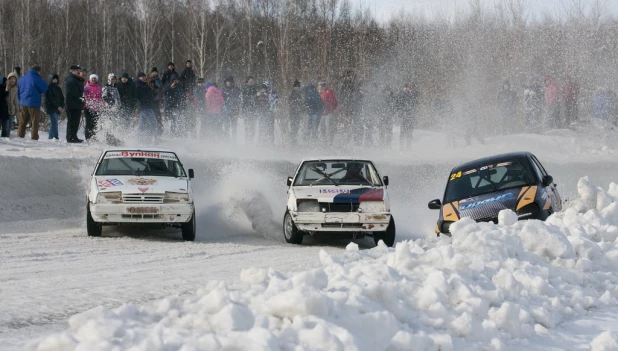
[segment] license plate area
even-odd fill
[[[328,223],[359,223],[360,221],[360,216],[357,214],[349,213],[351,214],[346,213],[343,213],[339,214],[326,214],[325,217],[325,222]]]
[[[150,206],[145,206],[136,207],[138,206],[134,206],[130,207],[126,207],[126,213],[131,214],[157,214],[159,213],[159,209],[158,207]]]

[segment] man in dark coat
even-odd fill
[[[169,85],[171,84],[171,76],[175,74],[177,74],[175,70],[175,66],[173,62],[169,62],[167,66],[167,69],[163,74],[161,78],[161,83],[163,87],[164,88]]]
[[[324,105],[321,97],[315,85],[314,84],[310,84],[304,87],[303,91],[305,98],[305,106],[308,117],[308,131],[307,133],[309,142],[315,142],[318,135],[318,128],[320,123],[321,117],[324,111]]]
[[[236,141],[238,117],[240,112],[241,102],[241,90],[234,84],[234,80],[232,76],[230,76],[225,79],[222,91],[226,110],[224,115],[225,117],[224,126],[225,130],[228,130],[231,135],[231,140]]]
[[[504,130],[506,134],[513,131],[515,128],[517,113],[517,104],[518,102],[517,93],[511,89],[510,81],[506,80],[503,84],[503,88],[498,94],[497,99],[498,105],[502,119],[503,130]]]
[[[83,97],[84,87],[84,80],[80,77],[81,67],[77,65],[70,66],[70,73],[65,80],[65,103],[67,118],[67,126],[66,139],[68,143],[79,143],[84,142],[76,136],[79,129],[82,111],[84,107],[84,101]]]
[[[248,76],[245,84],[242,88],[241,96],[242,100],[242,112],[245,128],[245,136],[247,144],[253,143],[255,134],[258,115],[256,110],[257,106],[257,95],[260,88],[255,82],[254,77]]]
[[[195,87],[197,77],[193,69],[192,68],[192,64],[191,60],[187,60],[185,64],[186,66],[181,75],[181,82],[184,87],[187,94],[193,94],[193,91]]]
[[[65,104],[64,97],[62,90],[58,85],[59,78],[57,74],[53,73],[48,76],[48,89],[45,95],[45,100],[46,112],[50,119],[50,127],[48,139],[54,139],[59,140],[58,129],[58,124],[59,114],[63,112]]]
[[[293,89],[288,99],[289,116],[290,120],[291,138],[292,141],[295,145],[298,141],[297,138],[300,125],[300,121],[301,122],[305,113],[304,105],[303,100],[303,96],[301,92],[301,83],[296,79],[293,84]]]
[[[139,72],[137,76],[138,80],[135,83],[135,95],[137,104],[137,108],[139,112],[139,118],[138,129],[140,138],[144,138],[149,139],[155,136],[157,131],[157,119],[154,111],[155,105],[155,98],[153,92],[147,85],[147,77],[144,72]]]
[[[175,74],[170,77],[171,84],[164,88],[165,110],[166,116],[171,122],[171,131],[173,135],[178,136],[182,133],[184,128],[180,125],[185,123],[183,121],[179,121],[180,116],[185,106],[185,92],[184,88],[180,82],[180,78]]]
[[[4,76],[0,76],[0,124],[2,128],[2,132],[0,136],[8,138],[10,132],[9,113],[7,99],[9,92],[7,88],[7,81]]]
[[[127,72],[122,73],[120,82],[116,85],[120,98],[121,111],[120,115],[120,123],[122,128],[128,128],[131,119],[135,111],[137,102],[135,95],[135,85],[133,81]]]
[[[419,94],[414,84],[410,84],[402,86],[402,90],[397,97],[396,106],[397,111],[401,118],[400,141],[400,150],[404,150],[409,147],[413,136],[413,131],[417,117],[417,113],[419,100]]]

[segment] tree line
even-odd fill
[[[397,16],[386,22],[378,22],[369,10],[353,8],[348,0],[12,0],[0,2],[0,72],[6,76],[15,66],[41,65],[43,72],[58,72],[62,76],[71,64],[79,64],[104,77],[110,72],[135,74],[139,71],[150,72],[153,66],[162,69],[169,60],[181,67],[186,59],[192,59],[197,74],[209,81],[221,81],[230,74],[241,80],[246,75],[269,80],[282,92],[289,91],[295,78],[304,82],[321,79],[335,83],[346,70],[353,70],[362,81],[396,86],[413,81],[424,96],[448,94],[479,100],[490,98],[495,100],[495,92],[507,78],[515,85],[525,83],[534,75],[574,76],[582,87],[582,98],[589,96],[600,86],[612,86],[618,76],[618,20],[605,17],[601,1],[591,5],[575,0],[562,8],[561,16],[547,16],[531,19],[525,0],[504,0],[491,10],[484,9],[479,0],[471,0],[466,14],[450,18],[425,19],[415,15]]]

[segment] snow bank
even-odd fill
[[[592,309],[615,305],[618,280],[618,210],[617,206],[618,186],[612,183],[607,192],[591,184],[587,178],[581,178],[578,187],[579,198],[544,222],[534,221],[516,222],[508,211],[501,215],[501,224],[478,223],[466,218],[452,226],[453,237],[400,242],[393,250],[382,244],[375,248],[361,251],[353,242],[338,257],[320,252],[321,268],[286,275],[272,270],[248,268],[241,272],[242,286],[231,287],[222,282],[212,281],[190,297],[172,297],[141,306],[128,304],[113,310],[101,307],[73,316],[66,331],[29,344],[26,350],[116,350],[120,349],[179,350],[447,350],[523,347],[530,338],[542,338],[560,322],[582,315]],[[616,349],[615,334],[605,333],[598,336],[589,346],[596,350]]]

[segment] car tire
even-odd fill
[[[396,232],[394,217],[391,214],[391,218],[388,226],[386,231],[374,234],[374,239],[376,246],[380,242],[378,241],[383,240],[385,244],[389,247],[393,246],[395,242]]]
[[[292,217],[287,210],[284,217],[283,225],[283,229],[284,237],[287,243],[295,244],[299,245],[302,244],[304,234],[300,231],[299,231],[292,219]]]
[[[100,237],[102,233],[102,225],[94,221],[90,211],[89,204],[87,204],[87,219],[86,217],[87,223],[87,232],[88,236],[95,237]]]
[[[181,225],[182,239],[185,241],[193,241],[195,240],[196,232],[196,221],[195,210],[193,213],[190,221]]]

